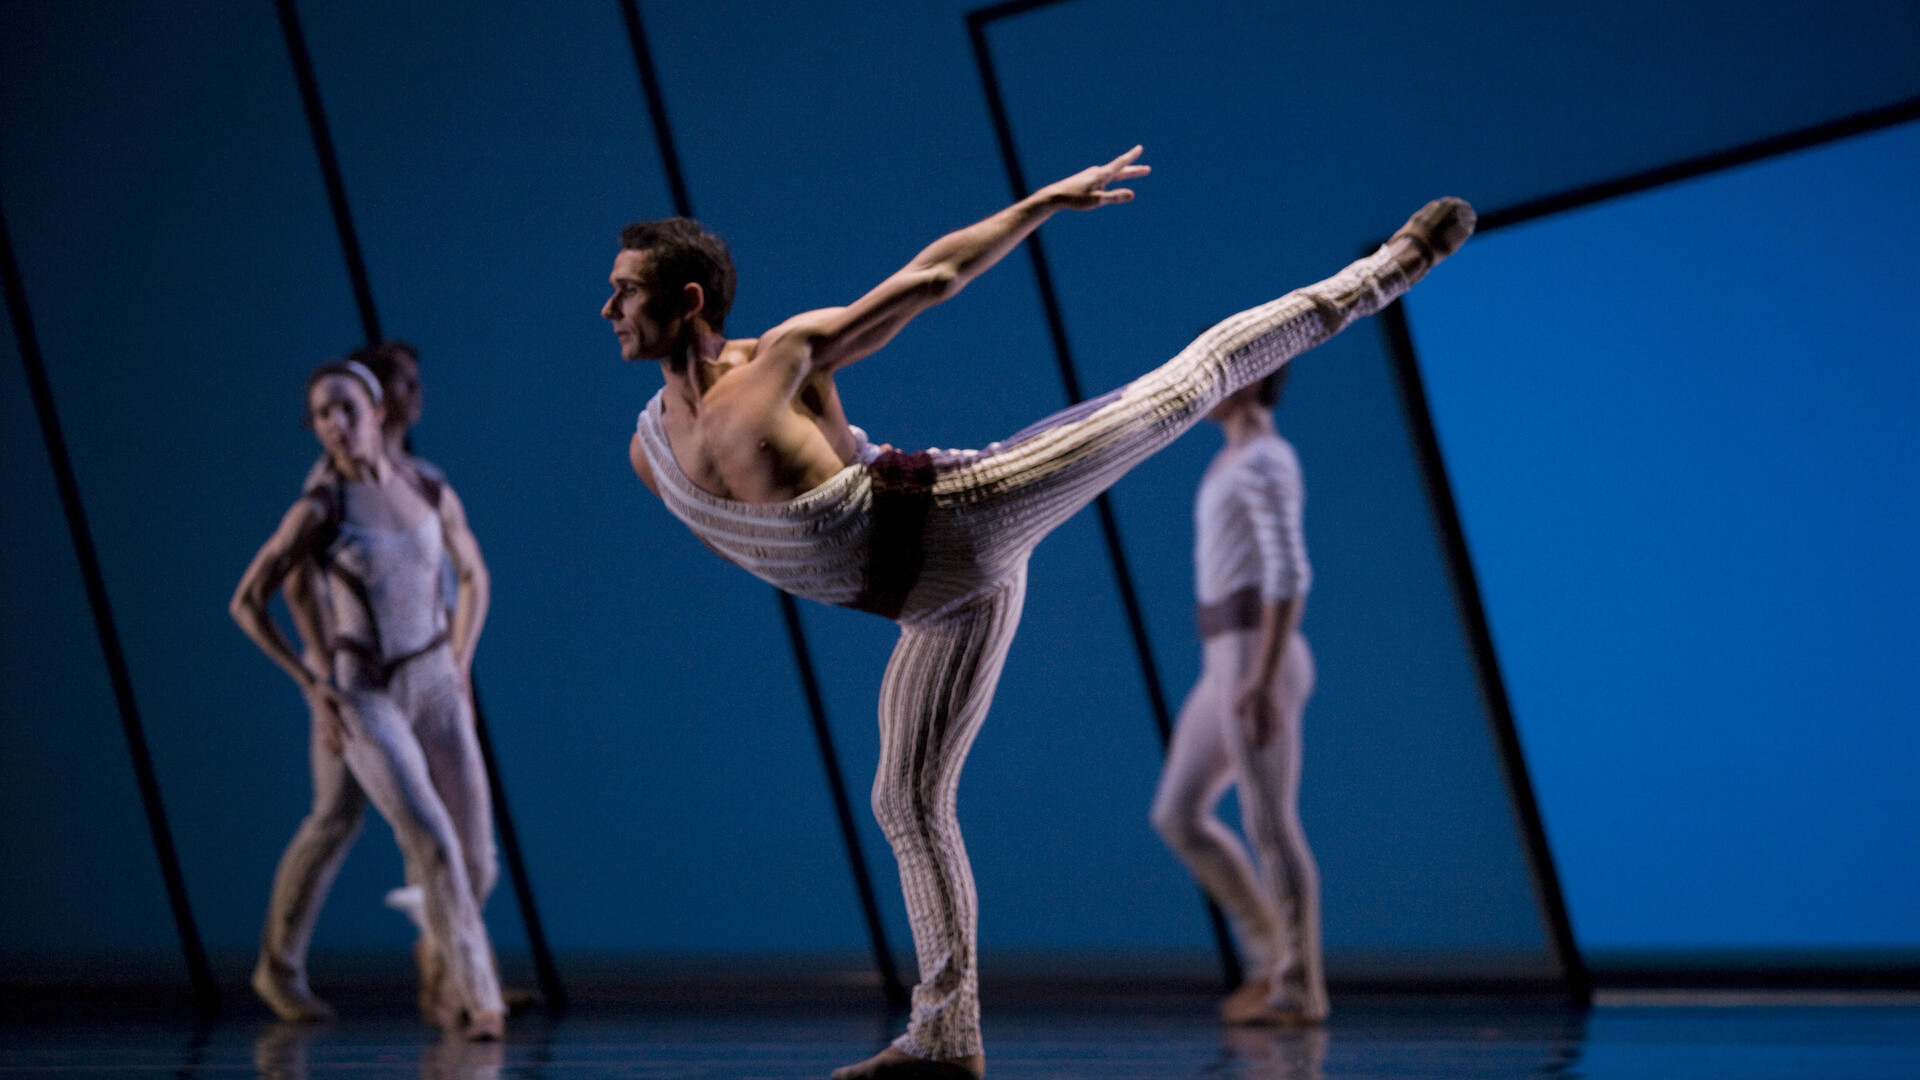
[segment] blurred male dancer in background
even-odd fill
[[[1196,495],[1194,552],[1198,626],[1204,649],[1203,671],[1181,711],[1151,813],[1154,826],[1229,916],[1253,973],[1222,1005],[1223,1018],[1233,1024],[1304,1025],[1322,1022],[1329,1012],[1320,949],[1318,873],[1297,814],[1304,706],[1316,680],[1313,657],[1298,629],[1312,576],[1301,525],[1305,491],[1295,450],[1276,430],[1271,412],[1288,367],[1229,395],[1207,414],[1227,439],[1207,470]],[[1241,842],[1212,813],[1229,785],[1237,786],[1244,827],[1259,857],[1258,876]]]
[[[981,450],[900,451],[874,444],[848,422],[834,386],[833,373],[880,349],[920,312],[956,294],[1057,211],[1130,202],[1133,191],[1109,185],[1147,175],[1137,148],[1043,188],[992,216],[940,239],[852,305],[801,313],[754,339],[725,337],[735,274],[723,241],[692,221],[678,218],[627,226],[610,277],[613,294],[603,307],[625,359],[658,361],[666,383],[641,414],[628,454],[639,478],[709,547],[749,572],[797,596],[883,615],[902,627],[879,694],[881,749],[872,805],[897,857],[920,973],[907,1032],[872,1059],[835,1071],[834,1077],[980,1077],[984,1071],[977,991],[975,892],[955,813],[959,770],[987,711],[1021,612],[1029,554],[1040,541],[1139,462],[1173,441],[1228,395],[1395,298],[1471,234],[1473,211],[1459,200],[1440,200],[1422,209],[1379,250],[1325,281],[1222,321],[1159,369]],[[725,677],[729,661],[723,648],[710,659],[717,677]]]

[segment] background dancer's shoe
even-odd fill
[[[834,1070],[831,1075],[832,1080],[981,1080],[985,1070],[984,1055],[977,1054],[964,1058],[945,1061],[926,1060],[909,1055],[895,1047],[890,1046],[878,1054],[862,1062]]]
[[[288,970],[284,966],[263,958],[252,974],[250,985],[255,992],[282,1021],[311,1023],[332,1021],[335,1017],[334,1010],[311,992],[304,974]]]

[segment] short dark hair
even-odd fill
[[[1258,384],[1257,400],[1263,407],[1272,408],[1277,404],[1291,368],[1291,364],[1287,364],[1266,376]]]
[[[403,356],[417,366],[419,362],[419,350],[407,341],[390,339],[361,346],[349,353],[347,358],[359,362],[370,370],[382,384],[383,390],[390,386],[400,360]]]
[[[622,249],[651,252],[648,316],[662,324],[682,314],[679,306],[682,289],[688,283],[701,285],[705,298],[701,315],[715,332],[724,334],[724,324],[734,297],[736,273],[726,242],[691,218],[677,217],[628,224],[621,230]]]

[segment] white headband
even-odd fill
[[[368,389],[373,403],[377,406],[383,406],[383,391],[379,381],[371,370],[359,361],[351,359],[344,359],[342,364],[364,383]]]

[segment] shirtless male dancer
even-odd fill
[[[983,721],[1021,613],[1028,557],[1038,542],[1137,464],[1175,439],[1227,395],[1391,301],[1470,235],[1474,213],[1457,199],[1427,205],[1382,248],[1333,277],[1216,324],[1168,363],[1116,391],[1083,403],[982,450],[901,451],[871,444],[843,413],[832,375],[882,347],[917,314],[957,293],[1056,212],[1128,202],[1134,193],[1108,185],[1147,175],[1137,148],[1048,186],[992,216],[942,238],[851,306],[805,312],[750,340],[723,336],[735,278],[724,243],[692,221],[676,219],[627,226],[610,277],[613,293],[603,308],[626,360],[658,360],[666,383],[642,412],[628,453],[635,472],[673,514],[722,557],[794,595],[896,619],[902,631],[879,692],[880,762],[872,794],[873,809],[897,857],[920,973],[907,1031],[881,1054],[833,1073],[837,1080],[872,1077],[980,1077],[984,1072],[977,992],[975,892],[955,813],[960,765]]]
[[[310,992],[304,972],[305,947],[320,903],[370,799],[392,826],[405,858],[408,880],[422,886],[430,950],[444,963],[454,1009],[440,1020],[475,1039],[500,1038],[505,1024],[497,977],[473,879],[493,877],[487,788],[474,734],[467,680],[481,621],[479,554],[456,497],[402,459],[389,456],[381,428],[385,413],[381,382],[367,366],[349,359],[321,365],[308,380],[308,413],[326,454],[321,479],[307,487],[245,572],[229,608],[237,623],[300,686],[312,712],[315,806],[280,861],[253,987],[283,1019],[326,1019],[332,1011]],[[268,615],[267,600],[309,559],[318,567],[319,605],[299,597],[290,603],[310,655],[298,657]],[[451,619],[442,598],[442,562],[453,561],[459,590]]]

